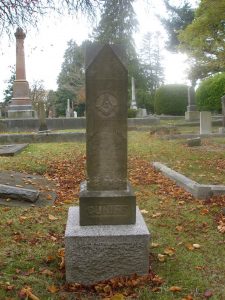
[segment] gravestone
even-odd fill
[[[212,132],[212,119],[211,112],[207,111],[201,111],[200,114],[200,134],[211,134]]]
[[[132,94],[131,105],[131,107],[129,108],[134,109],[136,110],[137,108],[136,98],[135,87],[135,81],[133,76],[131,79],[131,90]]]
[[[149,233],[144,221],[136,204],[136,199],[131,187],[127,180],[127,123],[128,77],[127,70],[123,62],[121,48],[111,45],[93,45],[86,53],[86,98],[87,116],[86,127],[87,145],[86,149],[87,165],[87,181],[81,184],[80,197],[80,207],[71,207],[69,212],[65,237],[66,278],[68,282],[79,282],[83,284],[90,284],[117,276],[127,276],[133,274],[148,274],[148,251]]]
[[[46,119],[46,115],[44,102],[43,101],[39,101],[38,106],[38,111],[39,127],[39,132],[43,132],[44,130],[44,132],[48,130]]]
[[[29,145],[27,144],[12,144],[10,145],[0,145],[0,156],[13,156],[19,153]]]
[[[219,133],[225,133],[225,95],[222,97],[221,98],[222,112],[222,126],[223,127],[219,128]]]
[[[26,36],[21,28],[17,28],[15,35],[16,39],[16,78],[13,84],[13,98],[10,100],[8,108],[8,118],[16,119],[19,118],[25,119],[26,118],[34,118],[34,111],[32,108],[32,103],[30,97],[29,83],[26,79],[25,60],[24,44],[24,40]]]
[[[71,112],[70,103],[70,99],[67,99],[67,105],[66,114],[66,118],[70,118],[71,116]]]
[[[199,110],[198,112],[196,108],[195,97],[195,92],[194,87],[188,87],[188,102],[187,111],[185,113],[185,120],[190,121],[200,120],[199,119]]]

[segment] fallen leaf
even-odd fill
[[[25,287],[24,289],[23,287],[19,293],[19,298],[20,296],[23,300],[22,296],[23,298],[23,295],[27,297],[29,298],[27,299],[36,300],[40,300],[40,298],[39,298],[32,293],[32,289],[29,287]]]
[[[177,286],[173,286],[169,288],[170,291],[175,292],[180,292],[182,289],[182,287]]]
[[[194,298],[190,295],[188,295],[183,298],[180,300],[194,300]]]
[[[60,288],[56,287],[54,284],[49,286],[48,285],[47,290],[52,293],[56,293],[59,289]]]
[[[48,219],[52,221],[57,220],[58,220],[58,218],[50,214],[48,215]]]
[[[193,244],[193,248],[195,249],[199,249],[201,246],[198,244]]]
[[[164,254],[165,254],[169,256],[173,256],[175,253],[176,252],[175,248],[171,247],[168,247],[164,249]]]
[[[143,214],[147,214],[149,212],[147,210],[143,209],[139,211]]]
[[[123,294],[118,293],[114,295],[109,299],[114,300],[124,300],[125,298]]]
[[[162,214],[160,213],[156,213],[152,215],[152,218],[160,217]]]
[[[156,243],[151,243],[151,247],[154,248],[159,247],[160,244]]]
[[[183,231],[183,227],[178,225],[177,227],[176,225],[176,230],[180,232]]]
[[[160,262],[164,262],[166,259],[166,255],[160,254],[158,254],[158,259]]]
[[[194,249],[193,245],[189,243],[184,246],[188,249],[188,250],[193,251]]]

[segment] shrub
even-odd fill
[[[207,110],[216,112],[220,112],[221,110],[221,98],[225,93],[225,73],[220,73],[208,78],[204,79],[200,84],[196,92],[196,102],[200,110]]]
[[[128,108],[128,118],[135,118],[137,114],[137,110],[135,109]]]
[[[188,103],[187,102],[188,88],[186,85],[178,84],[167,84],[169,85],[164,85],[157,89],[155,97],[155,101],[154,105],[156,114],[178,115],[184,115]]]

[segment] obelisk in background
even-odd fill
[[[26,36],[21,28],[17,28],[15,35],[16,39],[16,78],[13,85],[13,97],[9,104],[8,109],[8,118],[16,119],[19,118],[34,118],[34,112],[32,108],[32,103],[30,97],[29,85],[26,79],[25,62],[24,44],[24,40]]]

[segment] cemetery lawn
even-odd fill
[[[111,299],[118,300],[135,298],[139,299],[198,300],[202,299],[219,300],[225,299],[225,218],[223,211],[225,204],[225,196],[215,197],[203,202],[196,199],[152,168],[151,162],[158,161],[200,183],[225,184],[225,139],[220,138],[204,139],[201,147],[187,148],[185,140],[174,140],[168,141],[152,136],[147,132],[137,132],[131,131],[129,135],[128,160],[128,175],[137,196],[137,203],[141,210],[151,234],[150,256],[151,268],[151,279],[146,280],[133,277],[130,281],[125,282],[121,279],[87,288],[77,285],[69,286],[65,284],[64,255],[64,234],[67,217],[68,207],[78,205],[79,185],[85,178],[85,143],[35,144],[29,145],[25,150],[15,157],[0,157],[0,171],[10,170],[43,175],[55,182],[58,197],[53,207],[30,207],[24,208],[0,207],[0,299],[16,300],[21,299]]]

